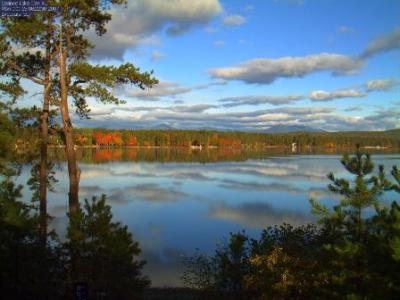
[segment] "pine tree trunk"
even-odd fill
[[[60,76],[60,91],[61,95],[60,108],[62,118],[64,135],[65,141],[65,150],[67,161],[69,177],[69,210],[71,215],[75,213],[79,206],[79,181],[80,173],[77,164],[74,140],[73,135],[73,128],[69,113],[68,104],[68,85],[67,78],[66,59],[66,55],[62,46],[62,42],[60,42],[60,56],[59,60]]]
[[[44,90],[43,107],[41,115],[41,133],[40,158],[39,181],[40,220],[40,242],[44,247],[47,243],[47,192],[48,170],[48,138],[49,118],[50,96],[51,83],[50,76],[50,71],[51,49],[50,43],[51,35],[50,29],[48,29],[48,33],[46,43],[46,51],[45,56],[46,60],[45,75],[45,83]],[[48,20],[49,24],[52,20]]]
[[[49,104],[49,97],[47,84],[45,88],[45,93],[43,106],[43,110],[41,116],[41,134],[40,157],[39,184],[39,190],[40,212],[40,237],[41,243],[45,245],[47,241],[47,190],[48,172],[47,168],[48,146],[48,126]]]

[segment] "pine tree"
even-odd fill
[[[10,168],[8,171],[0,174],[1,179],[0,186],[0,286],[2,293],[2,298],[7,299],[53,299],[59,297],[60,293],[63,289],[63,270],[57,240],[53,239],[44,247],[41,242],[41,235],[39,231],[39,225],[40,219],[32,205],[28,205],[19,200],[21,196],[22,186],[16,186],[11,178],[14,174]],[[53,233],[50,237],[54,238]]]
[[[374,260],[386,265],[390,260],[396,266],[391,254],[392,250],[381,245],[386,238],[392,239],[392,246],[396,248],[396,235],[399,231],[393,231],[393,226],[400,228],[398,209],[398,204],[394,202],[390,210],[384,207],[379,197],[386,191],[394,188],[393,184],[386,178],[383,167],[380,165],[378,174],[373,173],[374,165],[369,155],[361,153],[359,148],[354,156],[344,155],[341,161],[346,170],[355,177],[352,181],[341,178],[337,178],[331,172],[328,176],[331,182],[328,187],[334,193],[341,195],[340,203],[331,210],[312,199],[311,203],[313,212],[319,216],[324,231],[329,237],[325,247],[330,256],[330,266],[326,266],[330,273],[329,288],[330,293],[335,290],[337,297],[348,297],[356,299],[363,299],[378,291],[383,294],[392,292],[388,286],[380,290],[375,288],[377,277],[390,278],[391,275],[385,274],[378,270],[377,265]]]
[[[72,282],[87,282],[90,294],[95,298],[102,295],[103,299],[130,299],[150,283],[140,272],[145,262],[137,260],[140,250],[138,243],[134,241],[126,226],[123,226],[121,223],[112,221],[112,215],[110,206],[106,204],[106,199],[104,194],[100,199],[93,198],[90,202],[86,199],[82,210],[80,207],[71,218],[67,233],[67,241],[65,245],[70,261],[69,275]]]
[[[133,84],[140,88],[149,87],[158,82],[149,72],[142,73],[129,62],[118,67],[91,65],[85,61],[88,57],[92,46],[83,34],[84,31],[94,30],[99,36],[106,32],[105,26],[112,17],[107,10],[115,5],[123,5],[127,2],[123,0],[109,0],[105,1],[95,0],[55,0],[46,2],[57,9],[50,12],[36,13],[27,18],[5,18],[1,20],[2,30],[0,37],[0,44],[1,56],[0,67],[1,75],[11,75],[18,79],[23,78],[43,86],[44,92],[43,110],[41,127],[42,133],[42,152],[44,157],[46,153],[48,130],[48,109],[50,104],[54,104],[59,108],[62,119],[63,130],[69,177],[69,199],[70,213],[78,207],[79,173],[76,158],[72,124],[69,109],[69,97],[73,98],[74,103],[80,116],[86,116],[89,111],[86,98],[91,96],[105,103],[122,103],[119,99],[112,95],[111,88],[121,84]],[[19,55],[15,49],[15,45],[25,48],[37,48],[41,50],[33,54],[28,51]],[[43,210],[46,203],[44,193],[45,179],[41,184]],[[44,169],[46,164],[44,162],[41,166],[41,177],[46,173]]]

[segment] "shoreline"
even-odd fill
[[[102,145],[75,145],[76,150],[77,148],[85,149],[174,149],[191,150],[198,151],[211,150],[226,149],[239,150],[250,151],[254,150],[259,151],[265,149],[292,149],[292,146],[280,145],[268,145],[261,147],[257,148],[245,147],[221,147],[217,146],[201,147],[203,148],[197,147],[196,148],[189,146],[131,146],[123,145],[119,146],[115,145],[106,146]],[[327,147],[319,146],[321,147],[309,146],[297,146],[297,148],[294,152],[301,150],[349,150],[353,151],[354,147],[343,146],[331,147]],[[379,150],[393,150],[400,149],[399,147],[383,146],[360,146],[360,149]],[[65,148],[65,145],[48,145],[48,148]]]

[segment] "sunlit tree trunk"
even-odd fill
[[[63,47],[62,37],[60,37],[59,61],[60,83],[60,110],[62,119],[65,142],[65,150],[67,161],[69,177],[69,208],[70,214],[74,214],[77,210],[79,206],[79,181],[80,173],[77,164],[74,140],[73,135],[73,128],[68,107],[68,84],[66,63],[67,57],[67,51]]]

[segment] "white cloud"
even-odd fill
[[[15,55],[21,55],[25,53],[34,54],[35,54],[38,52],[40,52],[43,56],[45,52],[45,51],[43,48],[35,47],[34,48],[22,47],[18,45],[13,44],[11,47],[12,50]]]
[[[160,100],[161,97],[170,96],[174,96],[190,92],[193,88],[183,87],[178,84],[174,82],[163,81],[149,89],[142,90],[125,88],[121,93],[127,96],[139,98],[142,100],[155,101]]]
[[[148,37],[160,31],[165,30],[168,35],[178,35],[187,31],[197,25],[207,24],[212,18],[222,12],[222,7],[219,0],[176,0],[172,1],[158,0],[130,0],[126,7],[121,7],[111,11],[113,18],[107,25],[107,33],[102,37],[97,37],[93,33],[89,35],[92,42],[96,47],[93,51],[93,57],[102,58],[111,58],[122,59],[124,53],[126,49],[133,48],[142,42],[145,42]]]
[[[382,52],[385,52],[390,51],[396,49],[400,49],[400,28],[397,28],[392,32],[385,35],[379,37],[372,41],[368,46],[362,53],[360,56],[361,58],[365,59]]]
[[[187,113],[187,112],[192,113],[200,113],[212,108],[216,108],[217,107],[213,105],[201,104],[195,104],[197,105],[185,106],[176,106],[171,109],[176,112],[180,112]]]
[[[223,102],[222,106],[227,107],[233,107],[245,105],[255,105],[268,104],[275,105],[290,104],[295,102],[304,98],[304,96],[298,95],[290,95],[288,96],[252,96],[232,97],[224,98],[219,100],[219,102]]]
[[[239,15],[228,15],[230,16],[225,16],[223,19],[223,24],[227,26],[238,26],[243,24],[247,21],[246,20],[243,16]]]
[[[302,77],[309,74],[320,71],[325,71],[329,72],[333,75],[348,75],[356,73],[365,63],[366,59],[379,53],[396,49],[400,49],[400,27],[392,32],[382,36],[372,41],[366,49],[357,57],[353,57],[339,54],[329,53],[323,53],[299,57],[265,58],[258,58],[242,62],[237,65],[223,68],[215,68],[210,70],[210,74],[215,78],[222,78],[228,80],[237,80],[252,84],[270,84],[279,78]],[[337,31],[344,32],[349,32],[354,29],[344,26],[340,26]]]
[[[400,109],[398,108],[391,108],[393,109],[387,108],[389,109],[384,109],[376,112],[371,115],[367,116],[364,121],[371,123],[369,127],[371,127],[375,130],[383,130],[387,129],[400,128]]]
[[[376,80],[371,80],[367,81],[365,85],[368,92],[373,91],[388,91],[392,89],[394,87],[398,85],[400,85],[400,81],[395,79],[378,79]]]
[[[161,46],[162,45],[162,41],[161,41],[160,37],[159,37],[155,35],[150,35],[152,36],[145,37],[139,40],[139,43],[142,45]]]
[[[204,84],[200,84],[193,87],[193,89],[197,89],[198,90],[202,89],[206,89],[210,87],[217,86],[222,86],[227,85],[228,82],[224,80],[219,80],[215,81],[212,81]]]
[[[116,91],[119,95],[123,96],[134,97],[138,98],[142,100],[152,101],[156,101],[161,100],[162,97],[169,97],[174,98],[174,96],[188,93],[194,90],[201,90],[210,88],[216,86],[220,86],[228,84],[226,81],[218,80],[216,81],[211,81],[207,83],[190,86],[183,86],[175,82],[167,81],[162,81],[158,84],[153,86],[152,88],[143,90],[126,86],[122,87]],[[182,100],[177,102],[182,103]]]
[[[217,68],[210,71],[211,75],[215,78],[220,78],[228,80],[238,80],[254,84],[269,84],[279,78],[302,77],[308,74],[320,71],[326,71],[330,72],[334,75],[347,74],[355,73],[363,65],[362,61],[343,55],[327,53],[298,57],[285,57],[276,59],[264,58],[255,59],[243,62],[236,66],[223,68]]]
[[[346,98],[353,97],[357,98],[366,96],[366,94],[360,91],[352,89],[341,89],[343,90],[338,90],[330,92],[325,91],[321,90],[312,91],[309,96],[312,101],[329,101],[340,98]]]

